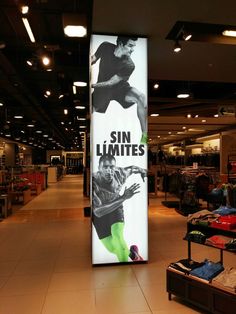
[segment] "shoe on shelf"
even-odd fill
[[[137,246],[135,245],[131,245],[130,248],[130,252],[129,257],[134,261],[143,261],[143,258],[139,255],[139,251]]]

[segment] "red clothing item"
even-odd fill
[[[228,244],[232,239],[232,238],[220,235],[215,235],[211,237],[206,239],[206,240],[205,244],[216,247],[223,249],[225,248],[226,244]]]

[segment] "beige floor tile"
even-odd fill
[[[152,311],[156,311],[158,314],[160,310],[162,314],[163,313],[169,313],[185,313],[186,308],[186,304],[182,303],[181,300],[173,296],[171,301],[168,300],[168,292],[167,294],[165,285],[151,285],[149,286],[142,286],[142,289],[146,299]],[[188,313],[199,313],[195,311],[197,310],[191,308],[191,311]],[[187,308],[189,311],[188,307]]]
[[[0,297],[0,313],[5,314],[41,314],[42,309],[45,297],[44,295],[31,295],[33,294],[25,296],[25,295],[16,296],[4,297]]]
[[[133,267],[133,271],[134,271],[138,281],[141,286],[144,285],[152,285],[158,284],[165,285],[166,277],[166,270],[165,270],[167,265],[166,265],[162,263],[159,265],[152,266],[150,265],[142,265],[135,267]]]
[[[105,267],[99,268],[95,268],[93,272],[94,272],[94,276],[95,286],[97,288],[120,287],[134,286],[138,286],[138,282],[134,273],[131,267],[124,265],[122,267],[114,266]]]
[[[53,272],[55,263],[51,261],[45,260],[32,260],[30,261],[26,260],[22,260],[24,261],[20,261],[15,268],[14,273],[16,275],[27,275],[46,274],[50,274]]]
[[[59,292],[49,293],[47,296],[43,309],[42,314],[83,314],[91,314],[95,313],[95,292],[91,290],[92,291],[86,291],[82,290],[82,291]]]
[[[8,276],[0,276],[0,291],[1,293],[1,288],[5,285],[9,278]]]
[[[78,272],[62,273],[54,273],[51,279],[51,281],[49,287],[49,292],[62,291],[86,290],[93,289],[94,289],[94,279],[93,272],[90,270],[85,270],[83,271]]]
[[[55,270],[54,268],[55,273],[66,272],[75,272],[83,270],[91,270],[91,259],[87,256],[78,256],[63,258],[65,257],[59,256],[61,257],[56,260]]]
[[[89,205],[89,199],[82,196],[82,177],[70,176],[51,186],[21,209],[0,223],[0,314],[86,314],[123,314],[127,313],[150,314],[187,314],[202,313],[173,296],[172,301],[168,301],[168,295],[166,291],[166,267],[172,262],[187,257],[187,242],[182,240],[186,232],[186,217],[181,216],[172,209],[166,208],[161,205],[162,198],[150,199],[149,214],[149,262],[144,264],[117,265],[96,267],[91,266],[91,229],[90,218],[83,216],[83,207]],[[192,256],[198,260],[209,257],[219,260],[219,250],[193,244],[192,249]],[[225,263],[230,266],[235,265],[235,255],[225,252],[224,257]],[[41,313],[43,299],[45,303]],[[27,303],[33,309],[28,308]]]
[[[41,275],[33,275],[15,276],[11,276],[4,286],[0,289],[0,295],[3,296],[21,295],[28,294],[39,294],[46,293],[48,286],[50,277],[47,275],[39,274]]]
[[[14,270],[18,262],[16,261],[9,261],[5,262],[0,262],[0,276],[8,276],[13,273]]]
[[[120,288],[116,288],[96,289],[96,307],[97,313],[101,314],[110,313],[115,314],[119,313],[145,312],[150,310],[144,296],[143,295],[141,289],[138,287],[122,287]]]

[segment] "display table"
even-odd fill
[[[28,190],[22,191],[10,191],[9,193],[10,199],[11,197],[12,202],[19,203],[23,202],[23,205],[27,204],[32,198],[31,194],[31,190],[29,188]]]

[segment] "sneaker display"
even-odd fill
[[[132,245],[131,247],[130,245],[130,252],[129,257],[134,261],[143,261],[143,258],[139,255],[139,251],[137,246],[136,245]]]

